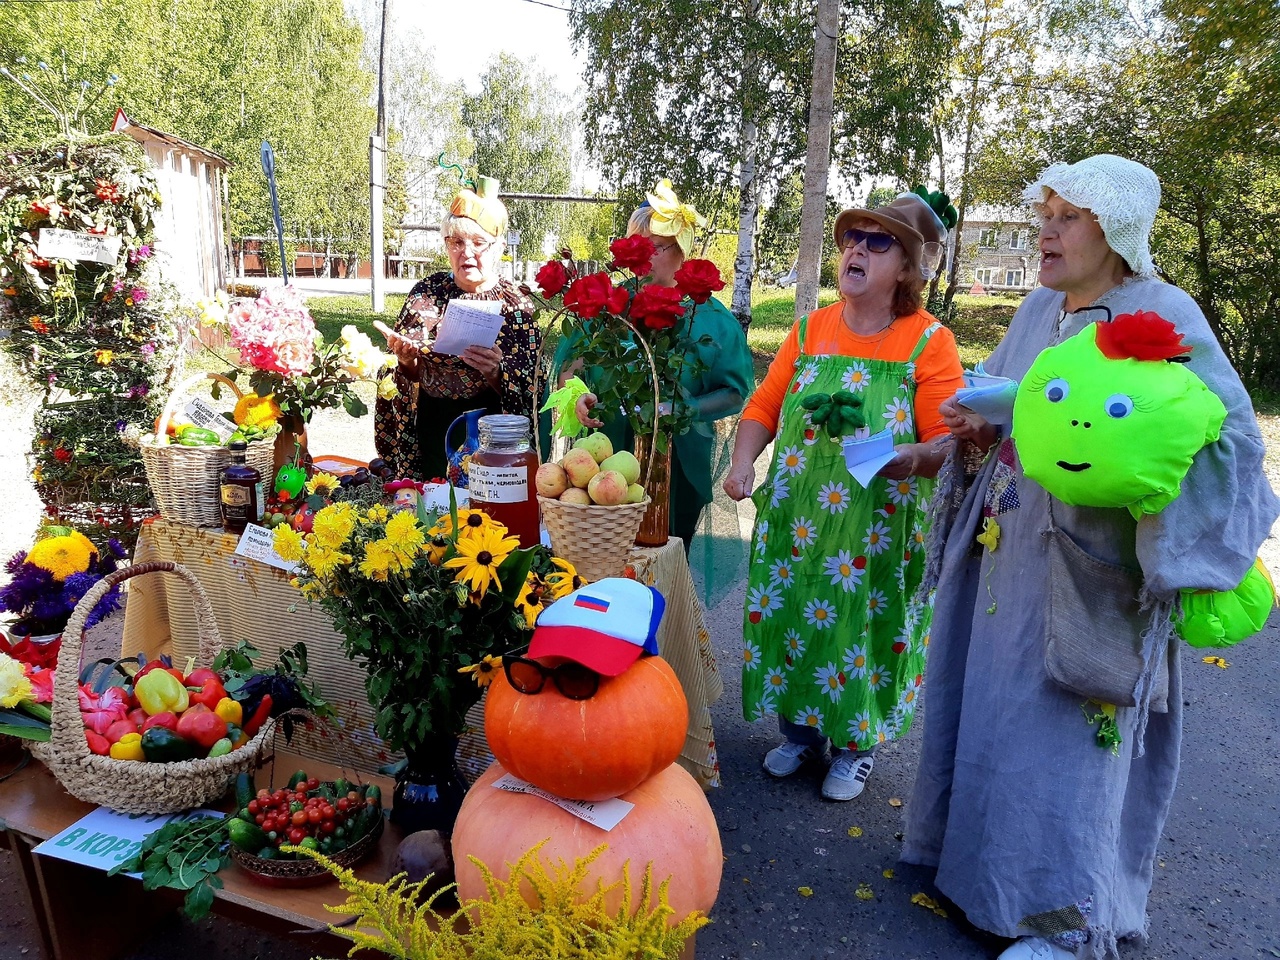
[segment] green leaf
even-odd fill
[[[192,887],[184,899],[184,912],[190,920],[199,920],[208,915],[215,898],[213,886],[209,883],[205,882]]]
[[[348,392],[343,399],[343,404],[344,408],[349,415],[353,417],[361,417],[368,413],[368,407],[360,397],[354,392]]]

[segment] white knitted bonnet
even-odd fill
[[[1138,276],[1154,276],[1155,269],[1150,255],[1148,242],[1160,200],[1160,184],[1154,172],[1135,161],[1109,154],[1099,154],[1072,164],[1056,163],[1046,168],[1037,180],[1027,187],[1023,195],[1039,216],[1042,204],[1051,190],[1073,205],[1091,211],[1097,218],[1109,247],[1120,255]]]

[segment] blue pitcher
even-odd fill
[[[471,457],[479,447],[478,420],[488,412],[483,407],[465,412],[451,423],[445,434],[445,451],[448,464],[448,481],[457,488],[467,488],[469,484],[468,470]],[[451,444],[450,438],[458,424],[465,421],[466,435],[463,444],[455,449]]]

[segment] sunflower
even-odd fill
[[[266,428],[274,425],[282,415],[282,411],[274,399],[274,393],[263,398],[254,393],[247,393],[238,400],[233,411],[233,419],[236,424],[242,426],[254,426]]]
[[[547,575],[545,579],[551,590],[552,599],[559,599],[587,584],[589,581],[579,575],[572,564],[558,557],[552,557],[552,563],[557,567],[557,571]]]
[[[485,655],[482,660],[474,664],[459,668],[458,673],[470,673],[478,686],[485,688],[489,686],[497,672],[502,669],[502,656]]]
[[[306,484],[306,488],[309,494],[315,495],[328,496],[341,486],[337,476],[321,471],[315,473]]]
[[[28,562],[52,574],[56,581],[61,582],[73,574],[85,572],[96,557],[98,552],[95,546],[82,533],[74,532],[63,536],[50,537],[35,543],[27,558]]]
[[[490,528],[473,536],[460,538],[456,546],[459,555],[443,563],[445,568],[458,570],[455,580],[459,583],[467,583],[482,599],[491,584],[501,589],[497,571],[512,551],[519,547],[519,540],[515,537],[504,537],[505,528]]]
[[[273,540],[273,546],[276,553],[282,560],[293,562],[301,560],[305,550],[305,544],[301,535],[291,527],[286,524],[282,524],[274,529]]]

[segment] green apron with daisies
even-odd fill
[[[878,477],[864,490],[846,469],[841,444],[815,428],[802,402],[808,394],[850,390],[861,397],[869,433],[892,429],[896,444],[917,441],[914,419],[915,362],[939,324],[927,328],[906,362],[837,355],[807,355],[804,351],[807,316],[799,327],[800,354],[782,406],[767,480],[752,494],[758,512],[751,548],[744,633],[743,708],[747,720],[776,715],[820,730],[838,746],[862,751],[905,734],[910,729],[922,684],[932,605],[913,602],[923,571],[931,480],[915,476],[899,482]]]

